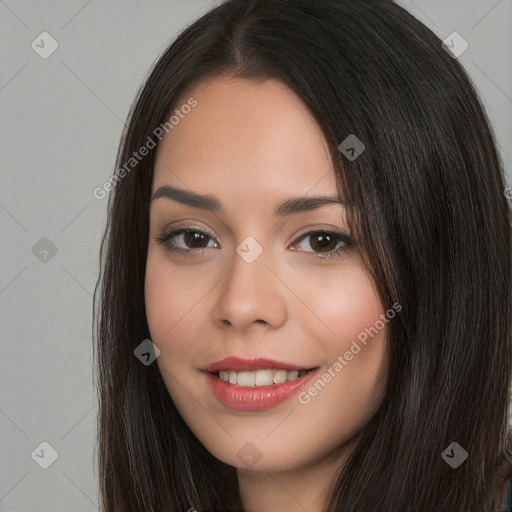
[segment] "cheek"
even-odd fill
[[[171,283],[171,277],[166,266],[161,264],[148,254],[145,279],[145,292],[144,290],[146,315],[152,338],[159,340],[164,332],[171,327],[176,311],[175,298],[179,292],[175,282]]]
[[[348,261],[347,265],[328,272],[319,273],[315,276],[315,280],[295,279],[296,287],[299,291],[298,296],[302,298],[308,309],[307,315],[303,316],[302,325],[306,330],[308,325],[315,328],[316,334],[312,339],[317,339],[319,343],[325,344],[325,348],[330,353],[334,347],[337,350],[348,350],[352,340],[369,328],[373,327],[385,311],[371,280],[361,263],[354,258]]]
[[[373,409],[373,400],[378,401],[377,389],[386,380],[386,328],[391,319],[386,317],[386,312],[369,276],[361,264],[352,264],[338,271],[336,278],[331,274],[316,282],[311,289],[311,308],[316,314],[316,319],[310,314],[302,320],[301,329],[309,332],[309,338],[314,340],[319,353],[323,354],[325,367],[324,376],[326,382],[325,389],[321,383],[317,386],[322,396],[311,400],[312,407],[327,407],[329,403],[339,403],[342,411],[352,411],[355,417],[361,412],[360,420],[366,414],[362,407],[368,412]],[[312,390],[311,398],[316,397],[316,391]]]
[[[312,328],[311,318],[302,320],[301,329],[309,331],[309,338],[314,339],[318,353],[323,355],[323,366],[318,379],[299,396],[303,414],[311,419],[310,428],[320,424],[326,441],[318,441],[318,446],[329,450],[342,439],[348,439],[359,431],[372,415],[381,401],[387,376],[386,341],[387,322],[383,321],[385,311],[370,279],[362,267],[355,265],[339,273],[340,277],[333,280],[332,275],[323,282],[319,282],[314,291],[317,315],[321,318],[322,324],[316,319],[314,326],[322,325],[321,329]],[[300,435],[298,431],[291,443],[298,442]]]
[[[149,251],[145,279],[145,301],[146,315],[151,338],[161,351],[157,361],[165,379],[171,375],[179,376],[181,381],[188,375],[191,368],[197,368],[207,358],[210,347],[204,342],[212,332],[207,326],[205,305],[208,301],[208,296],[215,284],[214,273],[200,270],[193,266],[171,264],[164,256]]]
[[[178,322],[185,324],[200,299],[209,288],[202,285],[201,281],[193,277],[198,275],[170,263],[165,258],[153,256],[150,250],[148,257],[145,278],[145,287],[144,291],[146,314],[150,330],[155,339],[164,339],[171,334]]]

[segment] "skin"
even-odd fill
[[[145,281],[146,312],[152,340],[161,351],[157,363],[173,401],[194,434],[215,457],[237,468],[243,504],[248,512],[299,511],[319,512],[325,508],[336,472],[343,465],[359,430],[375,411],[381,399],[386,376],[385,327],[365,345],[307,405],[299,402],[296,395],[275,407],[262,411],[235,411],[218,402],[205,383],[201,367],[229,356],[250,357],[260,356],[309,367],[320,366],[322,374],[349,349],[358,334],[376,323],[385,312],[356,245],[336,257],[320,261],[314,258],[342,245],[337,239],[323,251],[316,235],[304,236],[317,228],[350,234],[342,204],[333,204],[281,218],[272,217],[275,206],[288,198],[337,194],[331,158],[320,129],[299,98],[281,82],[215,77],[196,86],[178,105],[193,97],[198,103],[163,139],[158,148],[151,194],[166,184],[218,197],[224,209],[213,213],[163,197],[152,201],[150,208],[150,232]],[[179,247],[202,253],[190,256],[177,255],[156,240],[165,228],[179,225],[206,232],[207,238],[187,244],[183,234],[173,239]],[[254,238],[264,250],[253,263],[247,263],[235,250],[248,235]],[[248,442],[255,446],[261,458],[250,468],[237,454]]]

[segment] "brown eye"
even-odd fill
[[[186,246],[192,248],[203,248],[207,246],[207,242],[210,237],[204,233],[196,231],[190,231],[183,232],[183,240]]]
[[[183,255],[188,255],[193,253],[198,254],[202,253],[202,249],[208,248],[208,241],[214,239],[206,233],[200,230],[192,228],[175,228],[164,232],[160,236],[156,237],[156,241],[166,247],[169,251]]]
[[[305,242],[310,242],[307,244],[312,250],[310,251],[303,247],[300,251],[311,253],[311,256],[319,260],[340,256],[346,252],[355,245],[355,239],[348,235],[340,232],[316,230],[316,231],[309,232],[299,238],[299,242],[294,245],[294,246],[298,247]]]
[[[331,234],[319,232],[309,236],[313,243],[310,242],[310,245],[314,251],[326,251],[333,250],[336,246],[338,241],[336,237]]]

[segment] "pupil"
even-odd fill
[[[329,246],[329,243],[332,243],[333,239],[332,235],[319,234],[312,236],[315,240],[317,239],[321,241],[319,243],[311,244],[314,250],[315,249],[314,245],[318,245],[320,249],[324,249]]]
[[[184,235],[185,241],[188,246],[190,246],[194,244],[194,242],[204,242],[208,238],[203,234],[195,232],[186,232]],[[202,248],[206,245],[201,245]]]

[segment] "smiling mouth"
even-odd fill
[[[261,369],[250,371],[221,370],[216,372],[210,372],[224,382],[241,387],[255,387],[272,386],[288,382],[292,382],[297,380],[316,368],[312,368],[305,370],[298,370],[272,369]]]
[[[262,368],[255,370],[221,370],[217,372],[213,369],[205,372],[205,383],[215,399],[227,408],[240,411],[258,411],[269,410],[288,400],[307,386],[319,373],[320,367],[306,369]]]

